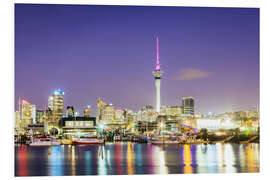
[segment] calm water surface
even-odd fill
[[[73,175],[97,175],[136,174],[169,174],[192,173],[224,173],[247,172],[259,172],[259,144],[225,144],[205,145],[201,144],[197,145],[178,145],[160,146],[148,144],[138,144],[118,142],[119,143],[108,143],[104,146],[89,145],[87,146],[79,146],[65,145],[50,147],[41,147],[19,146],[15,146],[15,176],[50,176]],[[51,154],[48,156],[48,148],[51,148]]]

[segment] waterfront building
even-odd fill
[[[75,117],[63,117],[60,121],[59,126],[59,130],[64,136],[67,135],[75,135],[73,134],[80,135],[91,135],[95,133],[96,133],[96,117],[87,117],[77,116]]]
[[[32,115],[33,111],[32,108],[33,110],[33,105],[26,101],[27,100],[22,100],[21,109],[22,112],[21,117],[21,122],[20,127],[24,129],[28,129],[27,128],[28,125],[33,123],[33,118],[34,116]]]
[[[90,117],[90,105],[88,105],[84,110],[84,117]]]
[[[155,71],[154,69],[153,74],[155,79],[156,95],[156,112],[160,112],[161,101],[160,98],[160,89],[161,81],[161,77],[163,73],[163,71],[161,71],[159,57],[159,41],[157,36],[156,43],[157,43],[156,46],[157,50],[156,55],[156,60]]]
[[[29,124],[27,127],[27,129],[30,130],[28,131],[32,133],[32,135],[39,135],[44,134],[44,124],[42,123],[37,123],[33,124]]]
[[[74,110],[73,106],[67,106],[66,111],[66,117],[74,117]]]
[[[153,132],[157,129],[157,125],[158,125],[156,121],[151,122],[143,121],[138,121],[135,126],[136,132],[142,133],[146,133]]]
[[[197,126],[198,130],[199,130],[204,128],[210,131],[212,131],[219,130],[221,127],[221,120],[219,119],[197,119]]]
[[[194,116],[194,98],[192,97],[187,97],[186,96],[182,97],[183,115],[184,114],[186,116]]]

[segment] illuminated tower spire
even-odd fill
[[[159,56],[159,41],[157,36],[157,40],[156,49],[157,49],[156,56],[156,62],[155,71],[160,71],[160,67]]]
[[[156,46],[157,50],[156,55],[156,60],[155,71],[154,69],[153,74],[155,79],[156,95],[156,111],[159,112],[160,112],[160,108],[161,104],[160,99],[160,91],[161,77],[163,73],[160,68],[159,55],[159,41],[157,36],[156,42],[157,42]]]

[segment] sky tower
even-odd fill
[[[160,98],[160,91],[161,77],[163,73],[160,68],[159,55],[159,41],[157,36],[156,43],[157,43],[156,47],[157,49],[155,70],[154,69],[153,74],[155,79],[156,95],[156,111],[159,112],[160,112],[160,105],[161,107]]]

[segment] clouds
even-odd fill
[[[177,80],[190,80],[199,79],[206,78],[212,75],[212,74],[213,73],[209,72],[203,70],[192,68],[187,68],[189,69],[185,69],[181,70],[177,77]]]

